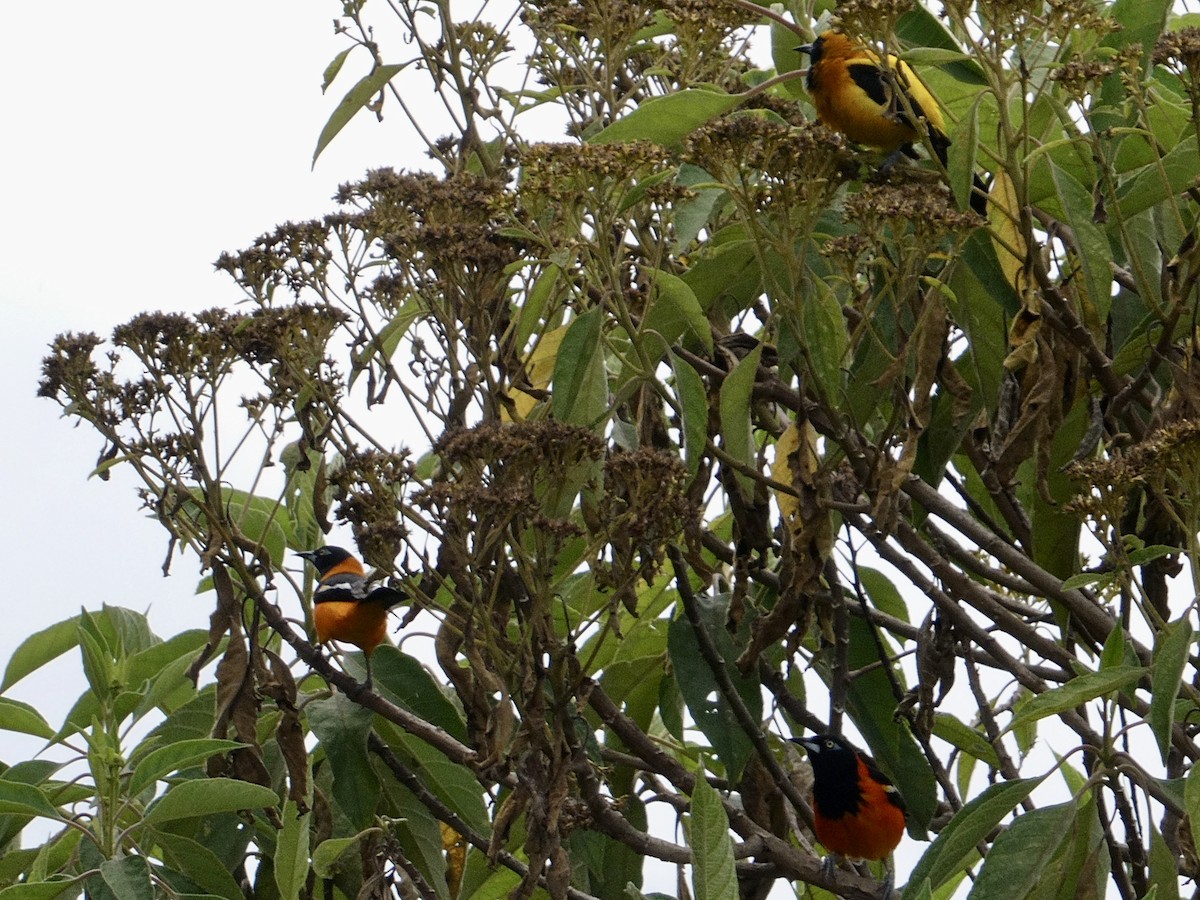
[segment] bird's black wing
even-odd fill
[[[919,118],[925,118],[926,114],[907,88],[907,82],[902,72],[895,68],[890,69],[889,76],[885,79],[884,71],[878,64],[871,62],[849,63],[846,68],[852,80],[871,100],[886,110],[887,114],[910,126],[915,127],[915,123],[909,111]],[[896,85],[906,94],[907,102],[902,102],[897,98],[895,90]]]

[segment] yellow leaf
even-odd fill
[[[564,325],[547,332],[540,337],[532,352],[526,361],[526,366],[530,387],[537,390],[544,390],[549,387],[554,371],[560,346],[569,326]],[[540,401],[537,397],[513,387],[508,393],[515,406],[515,414],[510,415],[508,408],[502,409],[502,419],[524,421]]]

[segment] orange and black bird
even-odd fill
[[[833,856],[826,857],[826,869],[831,871],[838,857],[871,860],[887,859],[900,841],[905,831],[905,805],[896,787],[877,767],[872,759],[838,735],[824,734],[792,741],[807,749],[814,776],[812,800],[815,836]],[[889,865],[883,895],[890,893],[892,875]]]
[[[318,574],[318,582],[313,594],[313,619],[319,642],[339,641],[352,644],[363,650],[366,658],[367,677],[365,684],[369,689],[372,683],[371,656],[376,647],[386,640],[389,609],[408,598],[403,592],[387,585],[373,585],[367,581],[363,567],[357,558],[341,547],[325,546],[315,550],[296,554],[312,563]]]
[[[922,141],[922,132],[917,122],[923,120],[930,145],[943,167],[947,166],[949,141],[939,103],[905,62],[888,54],[886,68],[876,53],[836,31],[824,31],[813,43],[797,48],[811,57],[806,86],[822,123],[859,144],[881,150],[891,154],[883,166],[888,167],[902,154],[916,158],[914,145]],[[971,207],[982,216],[986,213],[986,186],[976,174],[971,199]]]

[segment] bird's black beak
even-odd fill
[[[804,44],[796,47],[795,51],[803,53],[809,55],[811,55],[813,48],[813,44]]]
[[[788,738],[789,741],[797,744],[802,747],[811,754],[818,753],[820,745],[815,739],[809,738]]]
[[[297,552],[295,555],[305,559],[311,562],[314,555],[315,551],[303,551],[301,552]]]

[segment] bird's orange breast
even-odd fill
[[[892,793],[883,785],[866,776],[866,765],[859,759],[859,802],[855,811],[835,818],[823,816],[819,803],[814,810],[815,832],[818,840],[830,851],[846,857],[873,860],[883,859],[890,855],[902,838],[905,828],[905,816],[903,808],[894,801]]]
[[[388,609],[384,605],[367,602],[329,600],[314,604],[313,612],[314,623],[319,641],[323,643],[333,640],[353,644],[369,654],[381,643],[386,641]]]

